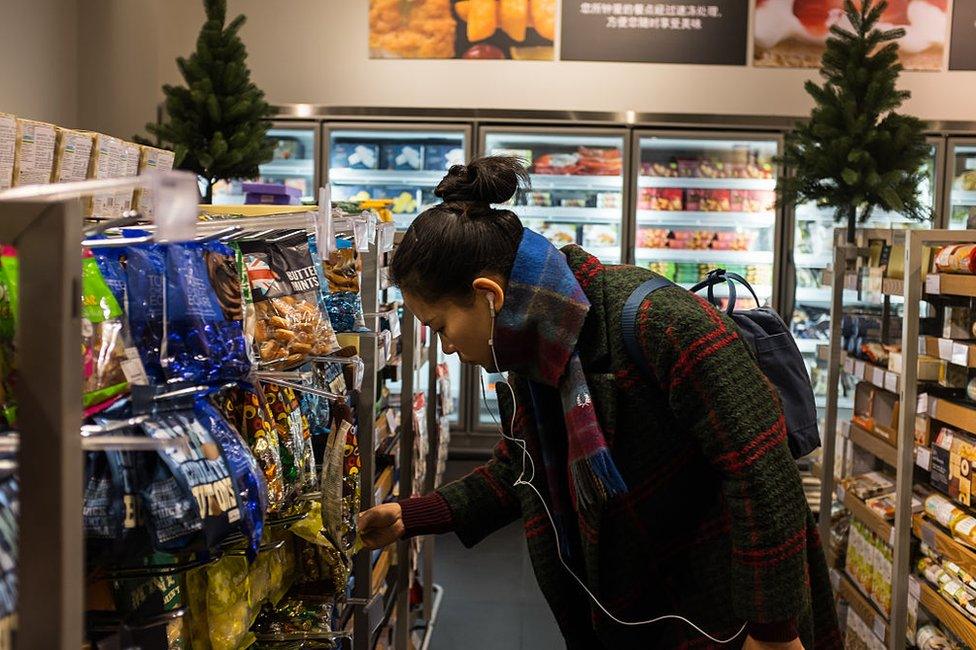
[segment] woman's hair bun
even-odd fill
[[[435,195],[447,202],[463,202],[493,204],[505,203],[519,191],[529,186],[529,177],[525,161],[513,156],[489,156],[474,159],[467,165],[453,165],[435,189]]]

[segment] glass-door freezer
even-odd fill
[[[834,223],[834,210],[803,203],[793,210],[792,249],[788,251],[786,296],[783,303],[791,313],[790,328],[810,372],[818,407],[825,408],[827,387],[827,368],[823,353],[817,349],[829,343],[831,288],[824,280],[824,272],[833,260],[833,233],[835,228],[845,227],[846,223]],[[923,202],[933,210],[933,221],[915,223],[896,213],[875,209],[870,219],[858,227],[873,228],[930,228],[941,223],[938,215],[941,195],[939,182],[944,158],[944,144],[941,138],[930,138],[931,156],[925,163],[925,176],[919,188]],[[859,300],[856,291],[844,291],[844,303],[850,315],[873,319],[881,313],[881,305]],[[852,408],[853,393],[842,383],[840,389],[839,408],[843,410]],[[894,295],[892,302],[896,312],[900,309],[901,299]]]
[[[619,263],[625,260],[626,240],[624,162],[630,156],[626,131],[621,129],[594,129],[483,127],[480,131],[481,153],[485,155],[514,155],[524,160],[529,167],[531,188],[507,206],[518,215],[526,227],[546,236],[557,247],[578,244],[605,263]],[[490,374],[481,369],[479,380],[484,382],[487,401],[483,398],[481,384],[476,386],[475,429],[492,429],[498,416],[494,382],[502,380],[501,375]]]
[[[331,183],[333,200],[389,199],[393,201],[392,210],[398,229],[405,229],[425,206],[440,202],[432,193],[451,165],[466,163],[471,155],[471,127],[458,125],[366,123],[327,123],[324,127],[323,167],[327,170],[327,180]]]
[[[218,204],[244,204],[246,199],[241,183],[248,180],[256,180],[263,183],[281,184],[299,190],[301,203],[309,204],[317,202],[317,189],[323,180],[318,165],[320,144],[319,135],[319,124],[312,122],[280,122],[273,122],[266,137],[275,144],[272,160],[259,166],[259,175],[257,179],[237,179],[219,182],[215,185],[213,203]]]
[[[636,217],[633,257],[637,265],[649,268],[679,284],[689,288],[704,278],[711,269],[721,268],[740,274],[750,282],[762,304],[774,304],[779,228],[775,204],[776,168],[774,161],[781,144],[780,136],[724,133],[680,133],[638,131],[634,133],[633,181],[636,186],[631,199]],[[737,308],[755,307],[755,301],[742,290],[736,303]],[[724,288],[718,288],[719,295],[728,295]]]
[[[946,196],[945,214],[948,229],[976,229],[976,138],[950,138],[948,146],[947,167],[947,174],[949,186]]]

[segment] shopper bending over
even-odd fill
[[[660,289],[644,300],[638,315],[638,335],[654,377],[644,376],[624,348],[620,317],[626,297],[653,273],[631,266],[605,266],[576,245],[557,250],[543,237],[525,229],[512,211],[491,207],[508,201],[529,178],[517,158],[492,157],[453,167],[435,191],[444,202],[425,211],[412,224],[394,255],[391,272],[410,310],[440,335],[444,351],[496,372],[507,371],[511,390],[499,383],[498,394],[503,435],[492,460],[464,478],[423,497],[377,506],[360,515],[360,533],[367,547],[378,548],[403,537],[453,531],[469,547],[520,517],[537,579],[570,649],[645,649],[719,646],[716,642],[677,617],[642,625],[622,625],[676,613],[718,641],[735,637],[725,648],[840,648],[828,572],[815,525],[789,448],[779,400],[728,318],[700,298],[676,286]]]

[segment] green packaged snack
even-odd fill
[[[89,414],[99,406],[107,403],[128,390],[125,368],[128,361],[126,338],[122,310],[101,274],[97,263],[90,251],[85,251],[82,262],[82,352],[84,404]]]

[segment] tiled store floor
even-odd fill
[[[434,581],[445,589],[437,623],[432,635],[431,650],[562,650],[565,645],[536,582],[522,533],[520,520],[490,536],[472,549],[466,549],[453,534],[438,536],[435,545]],[[462,476],[479,464],[466,461],[451,461],[448,465],[446,481]]]

